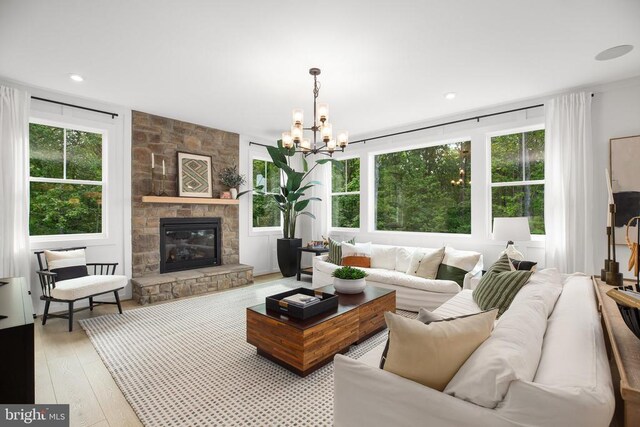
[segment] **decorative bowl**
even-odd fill
[[[345,294],[355,294],[363,292],[366,286],[366,282],[365,278],[352,280],[342,279],[334,277],[334,287],[337,292]]]

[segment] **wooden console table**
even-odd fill
[[[616,394],[616,413],[612,425],[623,425],[627,427],[640,426],[640,340],[629,329],[622,318],[616,303],[605,293],[613,288],[594,276],[593,281],[598,300],[598,308],[601,313],[606,346],[612,370],[612,377]],[[616,423],[619,419],[622,423]]]

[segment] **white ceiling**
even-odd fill
[[[301,106],[308,115],[312,107],[312,79],[307,72],[312,65],[322,68],[320,100],[329,103],[334,130],[347,129],[353,135],[580,86],[640,75],[640,0],[466,0],[450,1],[240,0],[219,1],[121,0],[0,0],[0,76],[38,86],[253,136],[275,138],[290,125],[290,110]],[[593,60],[599,51],[621,44],[636,45],[629,55],[605,63]],[[80,73],[86,80],[79,84],[68,79],[69,73]],[[443,94],[453,91],[459,94],[454,101],[445,100]]]

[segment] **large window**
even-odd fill
[[[471,234],[471,147],[470,140],[405,151],[375,155],[376,180],[375,184],[376,230],[455,233]]]
[[[36,123],[31,123],[29,128],[30,134],[30,219],[29,223],[31,236],[74,234],[93,234],[102,232],[103,222],[103,163],[103,134],[66,127],[59,127]]]
[[[359,214],[360,214],[360,158],[340,160],[338,164],[333,163],[332,166],[331,216],[331,223],[333,227],[355,228],[359,228],[360,224]]]
[[[544,146],[545,130],[536,130],[491,137],[491,193],[492,217],[528,217],[532,234],[544,234]]]
[[[276,201],[273,197],[273,193],[279,193],[280,179],[280,174],[278,169],[272,161],[254,159],[252,163],[253,177],[253,188],[261,186],[265,194],[253,194],[253,228],[274,227],[279,227],[281,223],[281,214]]]

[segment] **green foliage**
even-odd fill
[[[31,123],[29,128],[30,134],[30,176],[34,178],[49,178],[75,180],[96,181],[96,185],[77,184],[70,182],[49,183],[39,182],[30,182],[30,235],[44,235],[98,233],[102,232],[102,160],[102,134]]]
[[[513,185],[492,187],[492,217],[529,217],[530,228],[532,234],[544,234],[544,184],[523,185],[521,181],[529,181],[544,180],[544,146],[545,130],[540,130],[491,137],[491,169],[492,183],[513,183]]]
[[[379,155],[375,156],[376,188],[376,230],[382,230],[471,234],[471,191],[470,187],[471,175],[471,146],[470,141],[461,142]],[[452,182],[461,178],[460,170],[464,171],[463,183],[454,186]]]
[[[359,194],[332,194],[332,227],[360,228],[360,194],[360,158],[354,158],[339,161],[332,166],[332,193],[357,193]]]
[[[230,188],[238,188],[246,182],[245,176],[238,174],[237,168],[236,164],[232,167],[225,168],[220,172],[219,177],[222,183],[226,186]]]
[[[306,159],[303,163],[303,168],[306,172],[299,172],[291,167],[291,159],[295,154],[295,148],[288,149],[282,146],[282,142],[279,140],[277,146],[268,146],[267,150],[272,160],[274,165],[278,168],[285,178],[284,185],[280,185],[278,191],[270,194],[276,202],[279,210],[282,212],[283,224],[283,238],[295,238],[296,224],[299,216],[305,215],[315,219],[314,215],[305,210],[309,205],[311,201],[320,201],[321,199],[317,197],[305,197],[307,192],[316,185],[320,183],[316,181],[305,181],[315,168],[320,165],[336,161],[333,159],[324,159],[316,160],[313,167],[304,166]]]
[[[360,269],[348,266],[344,266],[337,269],[332,273],[332,276],[340,279],[347,280],[356,280],[364,278],[368,275],[366,272]]]
[[[253,227],[277,227],[281,225],[281,217],[277,202],[273,198],[272,193],[279,191],[280,183],[280,173],[277,167],[270,161],[254,159],[252,163],[254,192],[253,195]]]

